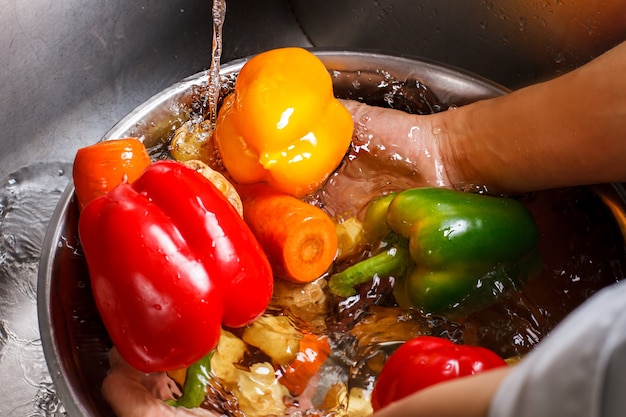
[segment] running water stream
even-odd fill
[[[213,0],[212,14],[213,22],[212,48],[208,84],[208,102],[209,118],[211,125],[215,125],[217,118],[217,110],[220,91],[220,64],[222,48],[222,30],[226,12],[226,0]]]

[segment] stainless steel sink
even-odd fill
[[[130,2],[84,2],[73,0],[51,4],[42,0],[20,2],[1,0],[0,23],[0,133],[0,177],[21,167],[40,161],[71,161],[78,146],[98,140],[114,123],[136,106],[171,83],[207,67],[211,44],[210,1],[178,0],[157,3],[146,0]],[[264,50],[285,45],[325,47],[336,49],[364,49],[428,59],[468,70],[511,88],[554,76],[580,65],[626,38],[626,27],[623,22],[626,11],[626,1],[605,2],[603,8],[588,2],[536,2],[492,0],[461,4],[455,0],[433,1],[384,0],[376,2],[319,0],[314,2],[303,0],[237,0],[228,3],[224,36],[223,63]]]
[[[207,68],[211,49],[211,1],[183,0],[156,2],[144,0],[129,2],[87,2],[71,0],[57,4],[36,0],[25,2],[3,1],[0,16],[0,78],[0,126],[2,149],[0,153],[0,177],[23,166],[42,161],[71,161],[78,146],[96,141],[122,117],[152,95],[178,80]],[[275,0],[261,2],[238,0],[230,5],[224,29],[224,62],[270,48],[287,45],[311,46],[285,1]]]
[[[207,68],[211,42],[210,1],[192,0],[109,2],[67,0],[62,2],[0,0],[0,250],[0,376],[5,382],[0,389],[0,396],[6,399],[0,407],[0,415],[63,415],[45,368],[37,327],[34,292],[37,262],[46,223],[69,178],[71,162],[78,147],[95,142],[132,109],[176,81]],[[626,38],[625,1],[604,2],[603,10],[583,1],[534,2],[493,0],[462,4],[453,0],[377,1],[238,0],[229,2],[224,34],[223,63],[272,48],[289,45],[342,49],[380,50],[388,53],[420,57],[467,69],[512,88],[562,73],[581,64]]]

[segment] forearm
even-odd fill
[[[394,403],[374,414],[373,417],[460,417],[487,417],[492,398],[501,382],[510,372],[511,368],[505,367],[483,372],[479,374],[461,378],[432,386]]]
[[[486,185],[501,191],[521,192],[563,186],[605,182],[626,181],[626,42],[587,65],[556,79],[519,90],[508,95],[475,103],[433,116],[433,125],[441,125],[440,147],[450,182],[455,185]]]

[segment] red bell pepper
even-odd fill
[[[446,339],[429,336],[419,336],[406,342],[390,355],[385,363],[372,392],[372,406],[375,411],[380,409],[391,403],[432,385],[463,376],[476,374],[486,370],[506,365],[505,361],[492,351],[482,347],[456,344]]]
[[[273,278],[268,260],[250,230],[230,203],[205,177],[180,163],[172,161],[161,161],[153,164],[132,184],[124,182],[108,193],[92,201],[82,211],[79,220],[79,235],[88,266],[95,300],[105,326],[115,346],[130,365],[143,372],[165,371],[185,367],[200,359],[216,346],[222,324],[233,327],[245,326],[263,313],[269,303],[273,288]]]

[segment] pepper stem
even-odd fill
[[[353,265],[338,273],[333,274],[329,280],[329,289],[335,295],[343,297],[348,297],[356,294],[356,286],[370,281],[376,276],[383,277],[404,275],[411,262],[409,252],[405,244],[398,242],[391,245],[383,251],[371,257],[361,261]]]

